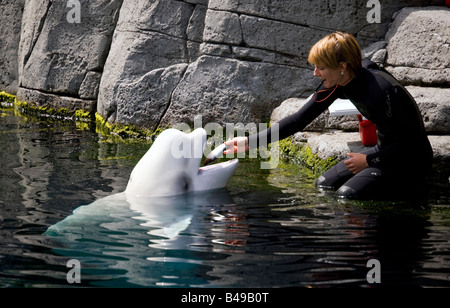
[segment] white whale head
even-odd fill
[[[129,196],[138,197],[154,197],[178,195],[190,192],[210,190],[225,187],[233,174],[238,164],[237,159],[200,168],[200,166],[206,141],[206,130],[199,128],[188,134],[175,129],[168,129],[161,133],[148,151],[141,159],[132,171],[125,193]]]

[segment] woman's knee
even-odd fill
[[[336,192],[336,196],[340,198],[351,199],[356,199],[360,198],[360,194],[358,191],[351,187],[346,185],[342,185]]]
[[[335,190],[354,175],[348,170],[342,161],[335,166],[330,169],[320,176],[316,181],[316,187],[323,189],[328,189]]]
[[[336,192],[336,195],[341,198],[352,199],[360,199],[373,198],[380,194],[384,190],[380,189],[384,181],[383,174],[380,169],[374,168],[366,168],[343,184]]]

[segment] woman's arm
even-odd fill
[[[224,154],[238,153],[247,151],[251,148],[257,148],[262,145],[267,145],[260,141],[264,139],[264,143],[268,143],[284,139],[302,130],[329,107],[333,101],[337,98],[337,94],[333,92],[333,95],[329,95],[325,100],[320,100],[320,98],[313,97],[297,112],[283,119],[277,123],[278,134],[278,138],[273,139],[273,126],[256,134],[246,137],[237,137],[224,143],[230,148],[224,152]],[[325,96],[330,93],[324,93]]]

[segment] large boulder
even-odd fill
[[[387,33],[386,38],[387,44],[387,56],[385,66],[390,71],[405,85],[433,86],[450,87],[450,9],[443,7],[429,7],[427,8],[405,8],[397,14],[394,22]]]
[[[203,115],[203,122],[215,122],[220,124],[241,122],[245,123],[252,122],[258,122],[262,119],[268,119],[272,110],[286,97],[297,96],[302,94],[297,85],[307,86],[311,89],[314,85],[312,78],[305,78],[305,69],[268,63],[248,62],[220,57],[203,56],[189,66],[184,76],[173,93],[170,107],[162,120],[162,126],[169,126],[182,122],[191,124],[197,114]]]
[[[337,129],[347,131],[357,131],[359,127],[358,121],[356,115],[334,116],[330,116],[329,110],[326,110],[308,125],[304,130],[306,131],[325,132],[331,130]],[[270,122],[275,123],[290,115],[291,115],[301,109],[307,102],[311,97],[305,98],[290,98],[284,101],[281,105],[274,109],[271,115]]]
[[[187,42],[187,29],[194,10],[194,5],[185,2],[171,0],[157,1],[138,0],[134,1],[124,1],[114,35],[108,58],[105,65],[100,87],[98,113],[111,122],[116,122],[124,119],[119,113],[117,102],[119,86],[124,83],[148,82],[143,76],[152,72],[178,64],[189,62],[189,52]],[[148,113],[138,106],[135,112],[137,117],[142,118],[143,114],[137,115],[141,111]],[[127,100],[134,103],[141,104],[131,96]],[[151,87],[146,95],[151,95]],[[137,124],[132,121],[126,124]]]
[[[170,103],[171,97],[175,87],[180,81],[187,67],[187,64],[178,64],[165,68],[156,69],[151,71],[138,80],[128,83],[124,82],[119,84],[116,91],[117,94],[115,99],[117,108],[116,118],[116,122],[127,124],[131,123],[139,127],[145,127],[151,130],[155,130],[158,126]]]
[[[19,99],[32,103],[32,95],[27,94],[31,90],[37,90],[46,93],[90,100],[96,100],[98,93],[98,87],[111,42],[113,30],[122,4],[122,0],[102,0],[82,1],[79,10],[80,23],[71,19],[72,15],[71,9],[66,1],[34,0],[36,1],[26,1],[23,14],[20,46],[18,51],[19,59],[19,85],[23,90]],[[72,106],[64,106],[70,110]],[[77,105],[73,100],[72,105]]]
[[[365,56],[377,62],[393,74],[408,90],[416,100],[423,117],[426,130],[430,134],[450,134],[450,8],[441,7],[411,8],[404,8],[395,15],[395,19],[386,35],[384,40],[373,44],[365,49]]]
[[[421,112],[424,122],[426,130],[429,134],[450,134],[450,88],[426,87],[408,86],[407,89],[415,99]]]
[[[5,91],[12,94],[16,94],[18,87],[19,72],[18,69],[18,50],[20,42],[21,25],[22,21],[22,16],[25,0],[2,0],[0,3],[0,91]]]

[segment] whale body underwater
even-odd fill
[[[72,214],[61,221],[49,227],[44,234],[50,235],[75,232],[87,224],[100,224],[118,213],[131,210],[141,215],[139,219],[152,222],[153,226],[160,227],[165,237],[172,238],[189,226],[192,216],[185,206],[187,202],[197,202],[204,203],[207,192],[226,187],[238,165],[238,158],[202,167],[200,167],[207,137],[206,131],[200,127],[189,134],[172,128],[164,131],[159,135],[145,155],[140,160],[132,171],[128,183],[124,192],[109,196],[98,200],[88,205],[82,206],[74,210]]]

